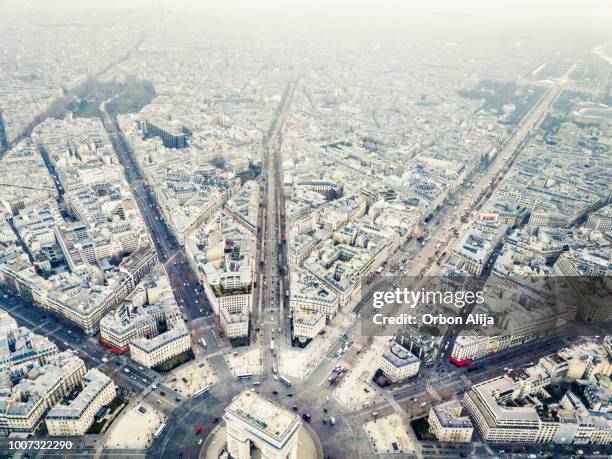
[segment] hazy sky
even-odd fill
[[[162,5],[167,9],[234,12],[264,10],[288,10],[352,14],[359,14],[384,11],[401,12],[430,11],[465,14],[478,14],[482,15],[499,14],[518,17],[530,15],[553,20],[562,17],[588,17],[594,20],[603,17],[609,17],[612,13],[612,1],[608,0],[424,0],[262,0],[0,0],[3,13],[46,10],[59,13],[89,8],[107,10],[126,10],[134,8],[158,7]]]
[[[14,16],[30,18],[35,21],[65,20],[79,16],[95,21],[99,16],[95,13],[112,12],[104,20],[143,16],[143,22],[154,26],[157,21],[173,17],[186,25],[206,24],[211,28],[239,28],[256,33],[302,34],[304,39],[337,34],[349,38],[360,38],[375,30],[389,34],[396,33],[406,34],[418,30],[431,36],[437,34],[449,36],[440,39],[465,39],[474,42],[482,38],[483,43],[497,35],[507,40],[526,41],[530,36],[554,44],[556,40],[562,41],[566,47],[574,41],[579,45],[612,40],[612,0],[428,0],[424,1],[404,0],[0,0],[0,9],[5,20]]]

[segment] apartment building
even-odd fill
[[[482,336],[460,335],[455,340],[451,353],[451,359],[455,364],[462,365],[468,361],[481,358],[506,349],[512,345],[519,344],[522,342],[521,337],[514,338],[509,335]]]
[[[219,316],[221,329],[227,338],[234,339],[249,336],[249,313],[240,306],[236,312],[232,312],[232,309],[225,307],[221,307]]]
[[[238,308],[251,312],[252,308],[252,290],[254,267],[253,257],[255,253],[253,236],[232,218],[220,214],[216,220],[212,222],[204,229],[193,234],[185,245],[191,262],[199,274],[206,295],[212,306],[215,313],[219,315],[221,307],[232,311]]]
[[[287,246],[287,259],[290,266],[295,267],[300,266],[314,248],[317,242],[315,238],[306,234],[296,234],[290,233]]]
[[[10,316],[8,312],[0,309],[0,336],[4,336],[13,331],[17,330],[18,326],[16,320]]]
[[[337,295],[328,287],[316,277],[304,271],[291,271],[290,298],[290,310],[293,311],[303,310],[323,313],[325,317],[328,321],[335,316],[339,307],[339,300]]]
[[[498,239],[494,236],[473,229],[466,231],[459,243],[455,247],[452,255],[448,262],[448,264],[456,268],[467,272],[472,275],[477,277],[481,275],[496,245]]]
[[[78,385],[87,371],[83,361],[69,352],[66,352],[49,357],[47,364],[22,367],[13,374],[21,379],[17,384],[0,394],[0,434],[8,435],[12,433],[27,434],[34,433],[46,412],[67,395]]]
[[[35,363],[41,365],[45,363],[48,357],[58,353],[58,349],[56,345],[46,337],[35,334],[24,327],[17,327],[11,318],[3,320],[3,331],[0,335],[0,370],[10,369],[14,367],[30,363]]]
[[[312,339],[324,330],[326,323],[326,317],[324,313],[306,309],[298,309],[292,311],[293,319],[293,336],[304,343]]]
[[[23,298],[29,298],[35,306],[50,311],[82,328],[88,335],[98,332],[100,320],[107,312],[119,304],[157,263],[156,252],[148,247],[135,252],[120,265],[119,272],[109,271],[111,277],[107,277],[105,285],[94,284],[88,278],[94,275],[95,268],[85,268],[85,272],[89,271],[89,277],[82,277],[74,273],[60,273],[46,279],[38,275],[29,263],[19,261],[0,265],[0,281],[10,289]]]
[[[474,385],[464,396],[463,403],[479,433],[485,441],[494,442],[545,443],[570,444],[610,444],[612,440],[612,422],[602,415],[585,413],[575,404],[563,403],[563,400],[549,402],[547,395],[541,392],[542,386],[537,379],[524,385],[525,379],[505,375]],[[535,385],[531,388],[527,387],[531,382]]]
[[[609,205],[589,215],[586,222],[586,226],[595,230],[599,231],[603,233],[608,233],[612,232],[612,206]]]
[[[169,330],[159,335],[149,339],[145,338],[138,338],[132,341],[130,345],[130,355],[133,360],[140,364],[149,368],[153,368],[191,348],[191,340],[189,331],[182,320],[178,320],[169,325]]]
[[[403,347],[418,358],[419,358],[424,366],[431,366],[434,362],[437,355],[437,348],[441,343],[441,337],[436,337],[421,332],[417,329],[409,325],[405,325],[399,332],[394,339]]]
[[[158,334],[158,324],[154,315],[148,313],[147,309],[143,308],[134,314],[128,311],[126,307],[120,309],[110,313],[103,317],[100,322],[101,343],[120,353],[127,351],[129,347],[130,342],[137,338],[154,336]],[[156,305],[152,308],[158,308]]]
[[[127,275],[127,287],[130,292],[141,282],[145,275],[149,273],[156,266],[158,261],[156,252],[154,248],[150,246],[145,246],[133,253],[127,258],[123,260],[119,267],[120,271]]]
[[[420,360],[400,344],[393,342],[388,350],[387,350],[382,354],[380,362],[380,367],[384,374],[393,382],[397,382],[417,375],[420,368]]]
[[[93,423],[95,414],[104,406],[112,402],[116,396],[116,389],[113,380],[96,369],[90,369],[83,378],[81,390],[75,397],[55,405],[47,414],[45,422],[50,436],[74,436],[85,435]]]
[[[142,130],[146,138],[147,137],[160,137],[165,147],[178,149],[187,147],[187,143],[188,135],[186,130],[177,122],[173,123],[158,119],[153,120],[146,120],[142,122]]]
[[[388,244],[381,240],[379,244],[373,242],[366,247],[352,246],[345,244],[334,244],[333,240],[329,239],[322,243],[304,262],[304,267],[322,282],[338,297],[339,307],[351,309],[356,306],[361,299],[362,289],[362,282],[382,264],[388,252]]]
[[[463,407],[457,399],[433,406],[430,410],[428,420],[430,427],[430,432],[441,442],[470,442],[472,438],[474,428],[471,421],[467,415],[462,416]]]

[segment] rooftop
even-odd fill
[[[297,415],[277,404],[268,400],[254,391],[244,390],[230,403],[226,409],[226,413],[231,413],[250,425],[258,431],[275,439],[276,441],[283,442],[298,428],[301,423],[300,419]]]

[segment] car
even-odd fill
[[[181,400],[181,398],[179,397],[175,397],[175,401],[178,402],[182,401]]]
[[[199,445],[201,445],[203,443],[203,439],[201,438],[200,438],[197,443]]]
[[[278,391],[276,390],[275,389],[272,393],[274,394],[272,395],[278,395]]]
[[[160,395],[163,396],[167,395],[166,394],[165,391],[161,390],[163,391],[160,391]]]
[[[156,404],[160,405],[161,404],[161,400],[157,399],[159,400],[156,400]]]

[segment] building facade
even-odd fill
[[[130,346],[130,354],[132,359],[140,364],[149,368],[152,368],[190,349],[191,347],[191,341],[189,332],[186,326],[180,320],[176,325],[168,331],[157,336],[151,339],[144,338],[140,338],[133,340]]]
[[[54,436],[75,436],[84,435],[89,429],[93,423],[95,414],[104,406],[112,402],[116,395],[116,389],[113,380],[96,369],[91,369],[84,377],[82,383],[82,389],[76,397],[65,404],[58,404],[49,411],[45,420],[49,435]]]
[[[463,409],[459,401],[453,400],[431,407],[428,419],[430,430],[440,442],[470,442],[472,438],[474,428],[468,416],[460,416]]]
[[[393,382],[397,382],[417,375],[420,368],[420,360],[406,349],[397,343],[393,342],[388,350],[383,353],[380,363],[380,367],[385,375]]]

